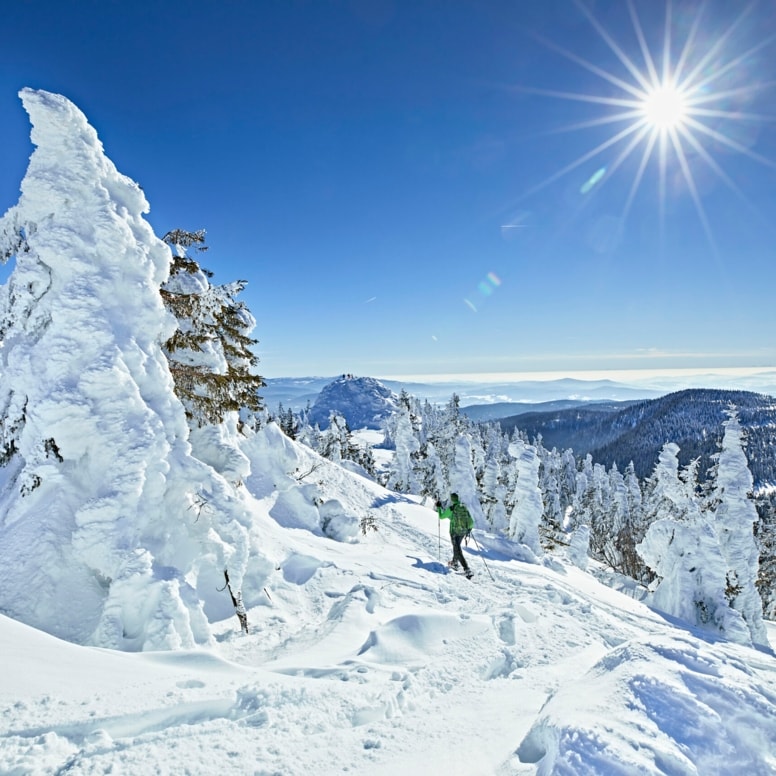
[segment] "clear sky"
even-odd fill
[[[267,377],[352,374],[388,377],[392,375],[776,365],[774,286],[776,237],[776,12],[774,2],[672,2],[668,24],[663,0],[538,0],[481,2],[460,0],[232,0],[212,1],[17,0],[3,6],[4,41],[0,53],[0,210],[14,205],[31,149],[28,120],[16,95],[24,85],[62,93],[83,109],[118,168],[142,185],[151,204],[150,221],[160,237],[171,228],[207,229],[210,248],[203,261],[221,283],[241,278],[250,282],[242,297],[258,320],[260,372]]]

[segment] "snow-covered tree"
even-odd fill
[[[666,443],[662,450],[652,478],[647,499],[649,508],[655,516],[637,550],[645,562],[657,576],[651,587],[653,604],[658,609],[698,626],[721,633],[731,640],[749,643],[749,631],[742,617],[728,605],[726,594],[726,564],[712,522],[702,512],[695,493],[697,482],[695,461],[680,477],[678,459],[679,447],[673,443]]]
[[[572,507],[569,511],[566,528],[572,530],[579,525],[590,525],[594,518],[596,507],[596,489],[594,479],[594,465],[592,457],[589,453],[583,460],[576,476],[576,482],[574,495],[572,503]]]
[[[460,437],[467,436],[469,425],[466,418],[460,411],[460,398],[454,394],[441,412],[435,412],[433,420],[429,424],[429,438],[433,443],[449,479],[456,464],[457,444]],[[471,453],[471,443],[469,443],[468,462],[467,469],[472,466]],[[454,490],[455,486],[451,481],[451,486]],[[471,476],[475,475],[472,467]]]
[[[413,419],[407,402],[402,402],[393,419],[393,441],[395,449],[388,472],[387,487],[400,492],[411,493],[418,493],[420,489],[420,483],[416,469],[417,459],[420,448],[413,426]]]
[[[188,417],[193,426],[221,423],[229,412],[238,412],[243,409],[254,412],[261,410],[262,406],[258,391],[264,384],[262,378],[253,371],[259,360],[252,349],[257,341],[250,336],[255,326],[255,320],[244,304],[235,299],[245,286],[244,280],[218,286],[210,285],[209,278],[213,276],[186,253],[191,246],[204,251],[204,230],[192,233],[177,229],[166,234],[164,240],[174,249],[170,273],[161,290],[163,300],[178,322],[177,331],[165,342],[165,352],[169,360],[177,394],[185,406]]]
[[[351,432],[344,417],[339,413],[332,411],[329,417],[329,424],[327,429],[321,433],[319,453],[324,457],[335,462],[349,459],[351,443]]]
[[[514,441],[510,444],[509,451],[516,461],[517,478],[512,499],[513,506],[507,533],[509,537],[526,546],[537,556],[542,554],[539,538],[539,527],[543,512],[542,494],[539,488],[539,475],[540,461],[536,448],[521,441]]]
[[[565,541],[563,534],[564,512],[561,501],[561,487],[560,480],[561,458],[556,449],[548,452],[542,445],[538,450],[541,463],[540,472],[540,488],[543,500],[543,519],[540,528],[541,543],[546,549],[552,550]]]
[[[424,444],[419,453],[418,462],[419,467],[418,474],[421,481],[421,491],[419,495],[430,496],[434,502],[446,498],[450,490],[444,467],[433,443],[429,441]]]
[[[0,219],[0,256],[15,259],[15,268],[0,292],[0,436],[5,467],[0,480],[0,609],[25,622],[71,640],[124,649],[188,647],[211,640],[205,611],[219,610],[224,569],[228,567],[234,591],[240,589],[250,550],[245,505],[223,478],[191,455],[185,414],[160,345],[174,334],[175,322],[164,306],[158,290],[169,274],[171,253],[142,216],[149,208],[140,187],[117,171],[83,114],[64,97],[26,88],[20,95],[32,122],[33,153],[21,189],[20,201]]]
[[[743,432],[735,410],[730,410],[724,425],[724,435],[715,473],[713,496],[717,505],[714,514],[714,525],[721,549],[727,565],[726,580],[726,595],[731,607],[740,613],[749,629],[754,644],[768,646],[768,640],[763,618],[762,602],[756,588],[758,573],[759,550],[754,537],[754,526],[759,518],[752,497],[753,479],[745,456]]]
[[[355,439],[344,416],[333,410],[330,414],[328,427],[322,432],[316,432],[317,451],[324,457],[335,462],[351,461],[361,467],[365,473],[372,477],[375,473],[375,462],[371,449],[367,445],[361,444]],[[306,437],[308,432],[304,431]]]
[[[759,571],[757,585],[758,591],[762,600],[764,617],[769,620],[776,620],[776,493],[761,493],[758,497],[758,512],[760,516],[760,521],[757,526],[757,539],[760,551]]]
[[[480,499],[487,523],[493,531],[500,532],[506,530],[506,511],[504,503],[506,495],[506,489],[502,475],[501,452],[497,444],[489,444],[487,450],[487,456],[483,474],[480,485]]]
[[[479,490],[472,458],[472,443],[470,437],[466,434],[462,434],[456,439],[453,464],[449,472],[449,485],[451,492],[457,493],[461,502],[467,507],[476,524],[483,524],[484,518],[479,497]]]

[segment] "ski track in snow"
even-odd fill
[[[264,526],[287,551],[261,604],[250,611],[251,634],[241,636],[233,619],[221,623],[213,651],[126,655],[66,645],[51,655],[96,664],[115,684],[96,694],[87,680],[82,691],[67,686],[58,694],[56,678],[19,702],[3,697],[0,773],[17,774],[187,773],[256,774],[348,773],[495,774],[502,776],[537,773],[552,725],[543,715],[558,695],[569,692],[603,661],[611,660],[613,670],[629,657],[621,649],[646,650],[645,641],[663,639],[662,658],[693,679],[696,697],[704,695],[703,682],[722,671],[702,640],[675,627],[636,601],[601,585],[580,570],[557,563],[546,565],[501,558],[499,540],[477,531],[481,551],[472,545],[466,550],[476,579],[445,572],[449,539],[434,534],[435,513],[399,497],[376,508],[379,529],[355,544],[338,544],[304,531]],[[773,657],[729,644],[716,644],[714,653],[746,676],[768,678],[762,697],[776,701]],[[664,698],[657,689],[644,719],[657,714]],[[776,721],[761,733],[766,746],[775,740]],[[696,772],[669,758],[675,773]],[[35,671],[20,656],[14,671]],[[609,772],[580,768],[581,773]]]
[[[776,769],[776,667],[773,656],[686,630],[559,558],[537,560],[531,553],[479,530],[465,551],[476,577],[471,581],[446,569],[450,541],[432,509],[327,463],[318,475],[321,498],[339,497],[352,513],[372,515],[378,527],[352,543],[334,542],[306,529],[283,527],[270,517],[276,492],[255,502],[253,529],[276,566],[249,612],[250,635],[242,635],[234,617],[215,624],[216,645],[196,651],[130,654],[74,646],[0,617],[0,653],[8,658],[0,668],[0,774],[262,774],[450,774],[464,776],[545,774],[728,773],[722,763],[735,763],[740,773],[769,774]],[[720,742],[707,752],[706,740]]]

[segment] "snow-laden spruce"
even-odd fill
[[[754,645],[768,646],[768,640],[763,618],[763,604],[756,587],[759,568],[759,549],[753,534],[753,527],[758,521],[758,513],[751,496],[753,488],[753,480],[744,450],[744,435],[736,412],[730,409],[728,420],[723,424],[725,429],[716,472],[714,498],[717,505],[714,515],[715,529],[726,564],[726,594],[731,607],[741,614],[748,628]]]
[[[0,611],[72,641],[125,649],[189,647],[212,639],[204,610],[228,568],[238,588],[249,558],[245,507],[228,483],[190,453],[184,408],[176,397],[161,344],[171,336],[176,323],[163,307],[158,289],[170,270],[171,253],[142,216],[149,207],[139,186],[117,171],[82,112],[62,96],[26,89],[19,94],[31,119],[33,150],[18,202],[0,221],[2,257],[16,259],[12,275],[0,292],[0,419],[0,451],[5,465],[0,472]]]
[[[715,514],[702,510],[697,498],[697,460],[680,473],[677,455],[680,447],[668,442],[661,452],[646,505],[654,517],[643,540],[636,550],[657,576],[652,585],[652,603],[656,608],[700,627],[719,632],[730,640],[745,644],[769,645],[761,613],[762,605],[755,588],[758,556],[752,532],[756,511],[747,494],[752,482],[742,448],[740,428],[734,414],[725,425],[725,435],[717,471],[715,497],[719,503]]]
[[[517,475],[513,499],[514,505],[507,534],[516,541],[528,547],[534,555],[541,556],[542,550],[539,540],[539,525],[543,512],[542,495],[538,486],[540,461],[534,447],[519,440],[510,443],[509,452],[516,460]]]

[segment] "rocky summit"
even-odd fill
[[[396,394],[376,379],[369,377],[358,377],[348,374],[343,374],[322,389],[311,409],[309,421],[312,425],[317,424],[321,430],[328,427],[331,413],[336,412],[343,416],[351,429],[367,428],[376,429],[381,427],[384,420],[397,410],[399,398]]]

